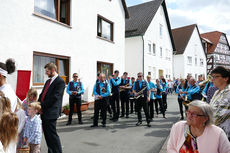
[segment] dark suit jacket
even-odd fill
[[[65,83],[63,79],[62,78],[58,76],[50,85],[44,98],[44,100],[42,103],[41,101],[41,98],[44,91],[44,88],[39,96],[39,98],[38,100],[41,104],[42,109],[42,113],[41,118],[48,119],[56,119],[60,116],[61,112],[62,104],[63,95],[65,87]],[[47,79],[45,86],[43,87],[45,87],[48,81]]]

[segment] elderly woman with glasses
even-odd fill
[[[230,144],[228,140],[226,135],[222,129],[214,125],[213,124],[213,113],[212,109],[210,105],[204,102],[198,100],[194,100],[196,101],[191,102],[187,111],[187,121],[181,121],[173,125],[168,142],[167,149],[167,153],[230,153]]]
[[[220,66],[218,66],[211,72],[212,80],[213,83],[219,90],[216,91],[211,100],[210,103],[214,111],[214,119],[215,125],[216,125],[222,128],[225,132],[226,133],[229,140],[230,142],[230,91],[229,87],[230,81],[230,70],[224,67]]]

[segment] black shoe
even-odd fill
[[[120,118],[124,117],[124,115],[121,115]]]
[[[141,122],[137,122],[136,125],[137,126],[141,125],[143,123]]]
[[[94,125],[94,124],[89,127],[98,127],[98,125]]]
[[[71,122],[69,120],[66,125],[66,126],[71,125]]]
[[[126,118],[129,118],[129,115],[126,115]]]
[[[106,124],[102,124],[102,127],[106,127]]]
[[[83,124],[83,122],[81,121],[79,121],[79,124]]]
[[[147,123],[147,127],[151,127],[151,124],[149,123]]]
[[[164,115],[163,118],[167,119],[166,115],[165,117]]]

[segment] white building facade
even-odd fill
[[[176,54],[174,56],[174,77],[177,78],[185,78],[188,74],[192,75],[196,80],[200,74],[204,75],[205,77],[207,76],[207,72],[206,68],[207,68],[206,60],[206,56],[202,44],[200,36],[199,31],[196,25],[191,25],[189,26],[183,27],[176,29],[172,30],[175,42],[175,45],[177,49],[178,49]],[[175,37],[179,37],[184,40],[179,42],[177,38]],[[182,36],[181,33],[185,33]],[[185,47],[184,48],[184,49],[181,48]]]
[[[116,69],[124,72],[125,58],[125,19],[128,15],[127,8],[124,0],[118,0],[114,1],[106,0],[86,0],[82,1],[68,0],[63,1],[59,0],[21,0],[3,1],[0,6],[0,15],[3,20],[0,21],[0,27],[1,31],[0,40],[0,50],[1,54],[0,61],[4,62],[7,58],[11,58],[15,59],[17,66],[17,70],[26,70],[31,71],[30,82],[30,87],[35,87],[40,93],[47,78],[44,71],[44,65],[49,62],[55,62],[58,68],[59,75],[63,77],[67,83],[72,80],[72,74],[75,72],[79,74],[80,79],[83,83],[85,90],[83,97],[84,101],[93,101],[92,92],[98,72],[104,72],[108,76]],[[17,80],[17,71],[13,76],[9,77],[8,81],[16,88]],[[63,104],[68,103],[68,96],[65,91]]]
[[[143,72],[146,79],[146,75],[151,75],[153,80],[154,80],[162,76],[167,79],[173,79],[173,56],[174,46],[172,38],[170,24],[168,18],[167,10],[166,9],[165,2],[161,0],[156,0],[128,8],[130,14],[130,18],[126,20],[126,28],[125,51],[125,70],[130,73],[130,77],[131,76],[137,77],[137,72]],[[132,15],[136,16],[136,12],[148,21],[149,19],[150,23],[140,21],[128,21],[134,18]],[[146,10],[148,13],[144,14],[138,13],[139,10]],[[144,24],[146,27],[141,27],[137,24]],[[153,10],[150,16],[148,10]],[[135,30],[135,26],[140,29]],[[133,23],[135,25],[134,27],[132,27]],[[146,28],[144,31],[140,30]],[[157,4],[158,7],[154,8]],[[143,17],[145,15],[148,17]]]

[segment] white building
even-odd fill
[[[166,79],[173,78],[173,52],[175,49],[173,39],[172,37],[170,24],[167,11],[166,5],[164,0],[154,0],[149,2],[134,6],[128,8],[130,18],[126,20],[126,28],[125,51],[125,70],[132,76],[136,77],[138,72],[143,72],[145,77],[149,74],[154,79],[164,76]]]
[[[187,26],[174,29],[172,29],[173,38],[175,43],[176,49],[176,53],[174,56],[174,77],[177,78],[186,78],[187,75],[190,74],[197,79],[199,74],[207,75],[206,70],[207,66],[206,65],[206,56],[202,44],[199,31],[197,26],[198,25],[194,24],[193,25],[189,25]]]
[[[3,62],[8,58],[14,58],[17,64],[17,70],[27,70],[31,73],[29,85],[37,88],[40,93],[46,79],[44,71],[44,65],[49,62],[56,62],[59,74],[65,79],[67,84],[72,78],[72,74],[75,72],[79,73],[80,78],[84,85],[85,89],[85,93],[83,99],[87,101],[93,101],[92,92],[98,72],[103,72],[109,75],[116,69],[124,72],[125,58],[125,19],[129,16],[126,5],[125,0],[84,0],[80,1],[72,0],[12,0],[1,2],[0,9],[0,27],[1,31],[0,38],[0,50],[1,54],[0,61]],[[12,78],[7,80],[16,88],[16,84],[21,81],[22,82],[23,78],[17,78],[17,71]],[[68,103],[68,96],[65,91],[64,99],[64,103]]]

